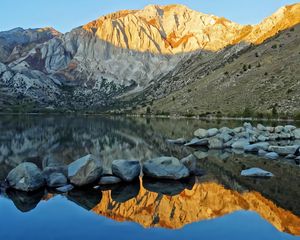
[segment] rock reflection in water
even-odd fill
[[[116,202],[121,203],[123,203],[129,200],[134,198],[139,194],[140,188],[140,183],[137,181],[129,183],[120,183],[115,186],[112,186],[111,195],[112,199]]]
[[[67,196],[68,200],[69,200],[75,203],[79,206],[87,210],[91,210],[92,209],[100,203],[102,198],[102,193],[100,190],[94,189],[75,189],[69,192],[68,192]]]
[[[10,198],[13,202],[17,209],[18,209],[22,212],[28,212],[34,209],[35,209],[38,204],[43,198],[45,194],[45,192],[44,190],[40,190],[35,192],[28,193],[11,189],[6,192],[8,198]]]

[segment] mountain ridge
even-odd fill
[[[5,61],[5,67],[2,63],[0,76],[3,95],[0,99],[0,106],[5,106],[7,96],[12,98],[10,105],[15,105],[14,99],[22,99],[22,104],[29,104],[54,109],[62,108],[72,110],[90,109],[99,111],[109,108],[122,97],[138,93],[141,94],[155,82],[159,82],[163,77],[176,72],[176,67],[183,62],[188,61],[194,57],[212,59],[220,55],[220,51],[226,52],[225,57],[231,57],[255,44],[259,44],[274,36],[279,32],[300,23],[300,4],[294,4],[282,8],[259,24],[253,26],[249,25],[243,26],[223,18],[197,12],[182,5],[169,5],[165,6],[151,5],[141,10],[126,10],[110,14],[77,28],[66,34],[57,33],[57,35],[38,43],[32,42],[29,47]]]

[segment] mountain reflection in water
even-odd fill
[[[208,151],[209,157],[198,162],[198,167],[205,170],[206,174],[202,177],[192,178],[182,181],[154,181],[150,179],[143,179],[137,182],[93,189],[76,189],[66,194],[62,194],[63,198],[87,210],[120,222],[135,222],[146,228],[156,227],[170,229],[180,229],[187,225],[205,220],[218,218],[241,210],[254,211],[280,231],[300,237],[300,185],[296,179],[300,179],[300,167],[283,160],[273,161],[267,160],[251,155],[241,155],[220,151]],[[102,159],[106,172],[110,172],[110,166],[113,159],[139,159],[143,161],[153,157],[164,155],[171,155],[181,159],[196,150],[166,143],[167,138],[191,137],[193,131],[200,127],[204,128],[225,126],[234,127],[242,124],[238,122],[221,122],[190,120],[130,119],[126,118],[72,117],[61,118],[57,117],[2,117],[0,121],[0,183],[11,169],[23,161],[33,161],[42,169],[46,163],[46,157],[52,156],[63,164],[67,164],[86,154],[91,153]],[[22,212],[29,212],[34,209],[38,209],[40,201],[47,204],[48,200],[57,198],[59,194],[49,190],[45,190],[33,193],[26,193],[10,190],[0,195],[13,201],[16,208]],[[272,172],[276,177],[269,179],[252,179],[240,177],[240,171],[249,167],[260,167]]]

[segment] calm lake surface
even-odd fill
[[[131,184],[122,184],[105,188],[72,190],[68,193],[62,194],[46,189],[30,194],[14,191],[1,191],[0,200],[0,212],[1,216],[0,233],[1,240],[34,239],[85,239],[156,239],[210,239],[233,240],[237,239],[250,240],[275,240],[300,239],[300,170],[299,163],[289,160],[269,160],[253,155],[248,155],[223,151],[208,151],[209,158],[198,162],[199,167],[205,171],[204,176],[191,178],[180,182],[153,182],[141,179]],[[109,173],[111,162],[116,159],[138,159],[142,161],[159,156],[174,156],[180,159],[198,150],[191,148],[168,144],[166,140],[182,137],[191,138],[194,131],[198,128],[223,127],[240,127],[244,122],[234,121],[215,121],[154,119],[88,116],[2,116],[0,118],[0,182],[3,182],[9,171],[20,163],[26,161],[35,162],[41,169],[46,166],[49,156],[55,157],[62,164],[68,164],[87,154],[93,154],[101,159],[107,173]],[[276,176],[270,179],[258,179],[244,178],[240,176],[241,169],[259,167],[272,172]],[[278,121],[268,125],[279,125]]]

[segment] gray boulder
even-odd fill
[[[205,159],[208,157],[208,153],[206,152],[200,151],[196,151],[195,153],[194,151],[194,156],[198,159],[200,160]]]
[[[112,163],[112,170],[113,174],[122,179],[123,181],[130,182],[139,177],[140,176],[141,168],[139,161],[133,160],[114,160]]]
[[[118,178],[120,177],[113,176],[105,176],[101,177],[101,178],[99,182],[99,185],[109,185],[116,184],[122,182],[122,179]]]
[[[245,147],[246,146],[250,144],[249,141],[250,140],[244,139],[240,139],[238,140],[234,143],[232,144],[232,148],[235,149],[244,149]]]
[[[274,175],[272,173],[259,168],[249,168],[251,169],[244,170],[241,172],[241,176],[250,177],[273,177]]]
[[[209,139],[209,148],[212,149],[220,149],[224,148],[224,145],[223,140],[218,137],[213,137]]]
[[[275,159],[279,158],[279,155],[275,152],[271,152],[266,154],[265,153],[265,157],[269,159],[275,160]]]
[[[244,146],[244,151],[249,152],[258,152],[260,150],[264,150],[264,151],[268,150],[268,149],[270,145],[269,143],[265,142],[260,142],[262,143],[257,143],[249,145]]]
[[[291,132],[297,129],[296,128],[296,127],[292,125],[287,125],[285,126],[284,127],[284,131],[287,132]]]
[[[216,128],[212,128],[207,130],[208,137],[212,137],[218,134],[219,130]]]
[[[202,138],[206,138],[208,135],[208,131],[205,129],[200,129],[202,128],[199,129],[194,132],[194,136],[200,138],[201,139]]]
[[[53,173],[48,176],[50,177],[47,177],[46,182],[47,182],[47,186],[55,188],[65,186],[68,182],[68,181],[65,175],[61,173],[57,172],[55,173]]]
[[[94,182],[101,177],[102,169],[101,162],[92,155],[88,155],[84,157],[79,159],[72,163],[68,166],[68,177],[70,180],[70,182],[76,186],[81,186],[88,185]]]
[[[280,155],[284,155],[295,154],[296,152],[299,148],[298,144],[293,146],[271,146],[267,149],[271,152],[275,152],[279,154]]]
[[[152,159],[145,162],[143,166],[143,172],[145,176],[154,178],[163,179],[168,179],[177,180],[188,177],[189,175],[189,171],[187,167],[176,158],[172,157],[161,157],[153,159]]]
[[[292,131],[292,132],[295,138],[296,139],[300,139],[300,129],[298,128]]]
[[[282,126],[279,126],[275,127],[275,132],[277,133],[281,133],[284,129],[284,127]]]
[[[268,152],[264,150],[259,150],[258,153],[259,156],[266,156],[264,155],[268,154]]]
[[[262,131],[267,131],[267,129],[264,125],[260,124],[257,125],[257,130]]]
[[[10,187],[14,189],[29,192],[37,190],[41,188],[45,185],[45,180],[43,176],[42,172],[35,164],[28,162],[24,162],[26,163],[22,163],[12,170],[9,173],[6,180],[7,180],[9,187]]]

